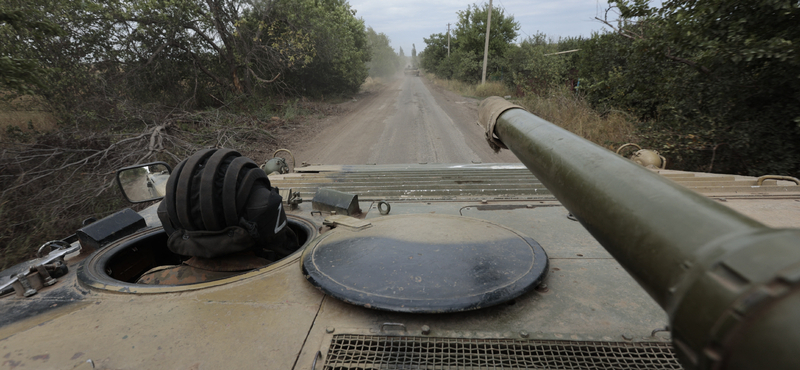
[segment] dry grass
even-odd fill
[[[484,98],[492,96],[507,96],[511,95],[510,89],[500,82],[487,82],[481,85],[476,85],[474,88],[474,95],[477,97]]]
[[[621,112],[612,112],[606,115],[602,116],[592,109],[584,99],[565,88],[552,90],[545,96],[527,96],[514,101],[534,114],[565,129],[604,147],[614,150],[622,144],[630,142],[637,142],[639,138],[636,133],[636,129],[631,118]]]
[[[10,101],[4,100],[6,93],[0,92],[0,141],[10,132],[18,132],[22,133],[37,132],[46,132],[56,128],[56,121],[55,117],[44,109],[42,105],[34,97],[28,96],[19,97]]]
[[[377,91],[381,89],[386,85],[386,81],[382,78],[378,77],[367,77],[365,81],[360,88],[360,92],[372,92]]]
[[[512,94],[512,91],[501,82],[490,81],[485,84],[473,84],[456,80],[441,79],[430,73],[425,73],[424,76],[435,84],[443,87],[449,90],[460,94],[464,96],[479,98],[485,98],[491,96],[508,96]]]
[[[626,115],[620,112],[613,112],[603,116],[594,111],[585,100],[566,88],[551,89],[545,96],[534,95],[513,99],[513,102],[523,107],[536,115],[565,129],[604,147],[613,150],[625,143],[632,142],[638,142],[639,138],[632,120]],[[512,91],[501,82],[488,82],[484,85],[477,85],[455,80],[447,80],[438,78],[432,74],[426,73],[425,77],[435,84],[465,96],[481,98],[492,96],[499,96],[503,97],[512,95]]]

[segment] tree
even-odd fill
[[[371,49],[371,59],[368,63],[369,75],[373,77],[387,77],[396,73],[401,62],[398,56],[390,45],[390,40],[385,34],[376,32],[372,27],[367,27],[367,35],[370,51]]]
[[[800,18],[800,3],[789,0],[666,0],[661,8],[650,8],[645,0],[611,2],[619,8],[622,18],[616,25],[604,20],[614,31],[615,41],[607,37],[604,43],[613,44],[625,59],[608,58],[614,65],[605,66],[606,75],[591,75],[590,95],[611,97],[605,102],[629,109],[652,126],[654,143],[688,169],[709,170],[755,175],[770,173],[797,175],[800,171],[800,80],[800,55],[797,48],[800,43],[800,28],[795,26]]]
[[[553,87],[566,82],[569,66],[564,56],[553,55],[551,54],[559,51],[559,43],[552,42],[541,32],[527,38],[517,47],[511,47],[506,51],[505,66],[511,76],[511,82],[524,94],[543,94]]]
[[[41,14],[33,9],[10,9],[0,8],[0,33],[6,35],[7,49],[0,51],[0,88],[13,90],[21,94],[29,94],[33,92],[33,87],[42,87],[41,75],[46,71],[36,60],[12,56],[19,53],[16,47],[20,44],[11,41],[14,39],[37,38],[47,38],[62,35],[63,31],[56,25],[45,20],[41,20]]]
[[[451,39],[451,56],[447,59],[447,38],[445,34],[432,34],[430,38],[424,39],[426,43],[424,67],[429,69],[446,78],[450,77],[472,82],[479,81],[481,76],[481,66],[485,40],[487,16],[489,11],[487,3],[480,7],[474,3],[465,10],[457,12],[458,18],[454,30],[454,35]],[[503,60],[512,42],[517,36],[519,25],[511,15],[507,16],[501,8],[493,6],[491,28],[490,32],[488,73],[499,71],[503,66]]]
[[[287,74],[286,83],[298,89],[300,93],[309,95],[347,93],[353,93],[357,91],[368,75],[367,63],[371,56],[368,44],[366,29],[363,20],[355,17],[356,13],[345,0],[305,0],[301,1],[285,1],[281,8],[281,14],[285,14],[289,22],[310,33],[317,56],[304,68]]]
[[[438,76],[442,78],[452,78],[452,69],[446,64],[447,50],[447,40],[446,35],[442,33],[433,34],[428,38],[422,38],[426,44],[426,46],[420,57],[420,66],[428,71],[435,73]]]
[[[263,94],[297,94],[348,93],[357,90],[367,74],[366,63],[370,57],[364,25],[345,0],[261,0],[186,0],[152,1],[112,0],[102,2],[79,0],[7,0],[17,4],[13,12],[4,10],[0,31],[0,62],[3,66],[3,86],[14,88],[25,88],[48,101],[59,112],[78,112],[84,116],[108,116],[123,102],[132,101],[177,106],[196,106],[219,105],[228,96]],[[21,23],[17,14],[23,14],[40,27],[15,27]],[[62,31],[57,34],[42,26],[48,24]]]
[[[408,59],[405,55],[402,47],[399,47],[398,57],[398,61],[399,65],[400,66],[404,68],[408,63]]]

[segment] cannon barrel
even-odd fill
[[[492,146],[508,147],[668,314],[674,347],[680,361],[687,369],[800,369],[800,229],[773,229],[688,189],[538,117],[498,97],[484,99],[480,108],[480,121]]]

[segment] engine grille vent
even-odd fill
[[[591,342],[575,341],[488,339],[467,339],[349,335],[335,335],[325,362],[325,370],[364,369],[434,369],[438,370],[459,369],[682,369],[674,355],[672,346],[666,343]]]

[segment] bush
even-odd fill
[[[474,95],[477,97],[484,98],[492,96],[498,96],[502,97],[512,94],[509,90],[502,82],[492,81],[488,81],[484,84],[478,84],[474,89]]]

